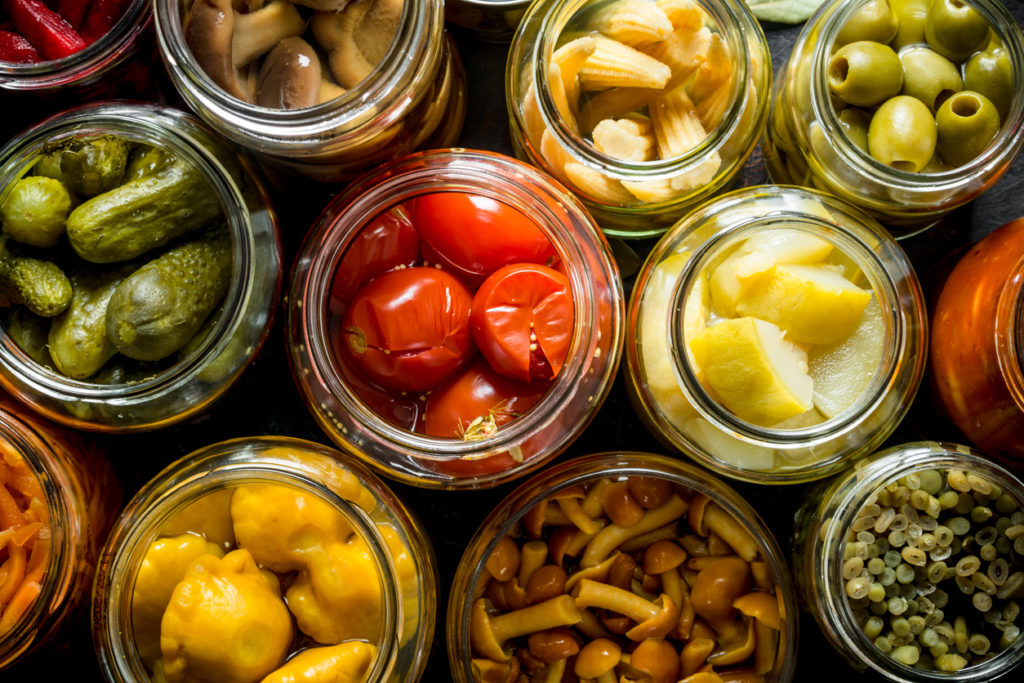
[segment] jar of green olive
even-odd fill
[[[447,650],[453,678],[458,683],[515,680],[685,680],[709,666],[726,681],[790,682],[796,667],[798,611],[787,565],[771,533],[748,502],[733,489],[700,468],[660,455],[632,451],[580,456],[537,474],[500,501],[472,538],[454,574],[447,615]]]
[[[108,101],[69,109],[23,132],[0,149],[0,209],[4,224],[4,286],[17,286],[0,321],[0,384],[9,394],[49,418],[77,428],[108,432],[157,428],[191,417],[222,395],[239,378],[268,336],[281,280],[281,254],[276,222],[259,173],[248,158],[231,150],[194,116],[160,105]],[[37,213],[39,201],[47,201],[44,214]]]
[[[968,447],[948,443],[916,442],[890,448],[861,461],[846,475],[818,488],[797,513],[794,540],[794,571],[804,607],[812,613],[829,641],[858,669],[870,668],[895,681],[988,681],[1011,670],[1024,659],[1024,638],[1020,638],[1021,603],[1024,598],[1024,573],[1019,565],[1024,549],[1024,484],[1007,471]]]
[[[418,520],[380,479],[347,454],[300,439],[267,436],[235,439],[206,446],[169,465],[140,489],[120,515],[103,549],[92,597],[92,634],[101,669],[110,683],[209,681],[259,681],[281,683],[306,679],[309,669],[329,680],[418,682],[425,668],[434,629],[437,587],[436,567],[431,544]]]
[[[1024,147],[1019,131],[1024,122],[1024,92],[1017,85],[1024,70],[1024,37],[1013,15],[997,0],[857,0],[853,2],[834,0],[823,5],[802,30],[776,82],[766,136],[765,159],[774,182],[806,185],[829,191],[873,215],[900,239],[932,226],[947,213],[983,193],[1003,175]]]

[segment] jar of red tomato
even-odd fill
[[[1024,467],[1024,220],[1017,219],[999,228],[974,245],[957,263],[944,285],[935,307],[931,343],[931,368],[934,390],[940,405],[969,440],[986,454],[997,458],[1017,469]]]
[[[618,272],[606,242],[583,207],[554,180],[513,159],[486,151],[444,150],[417,154],[396,161],[359,181],[331,202],[307,237],[292,282],[288,310],[288,329],[293,373],[313,415],[331,438],[395,478],[421,486],[450,488],[492,486],[536,468],[566,448],[585,428],[605,397],[616,372],[622,341],[623,296]]]
[[[151,36],[152,13],[150,3],[145,0],[59,0],[50,4],[37,0],[4,0],[0,14],[6,26],[0,32],[0,87],[6,91],[46,95],[67,94],[69,102],[79,103],[85,98],[124,95],[151,95],[155,80],[150,66],[156,63],[154,45]]]
[[[104,455],[76,436],[34,416],[5,398],[0,399],[0,672],[16,663],[19,659],[51,642],[87,601],[101,546],[119,508],[122,491]]]

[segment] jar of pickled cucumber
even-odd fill
[[[536,680],[684,680],[709,666],[726,681],[791,681],[796,665],[798,608],[786,561],[771,533],[751,507],[737,492],[700,468],[667,457],[646,453],[598,453],[569,460],[534,476],[498,503],[473,536],[456,570],[447,612],[447,646],[453,679],[459,683],[528,678]]]
[[[891,236],[869,216],[829,195],[796,187],[762,186],[736,191],[700,206],[661,238],[638,275],[627,313],[627,388],[635,410],[651,431],[667,445],[723,475],[760,483],[796,483],[834,474],[879,446],[904,417],[923,377],[927,335],[923,297],[910,262]]]
[[[0,535],[3,541],[0,551],[0,672],[15,665],[21,658],[53,642],[81,614],[88,601],[101,546],[119,510],[122,489],[102,452],[76,435],[38,418],[5,397],[0,400]],[[7,674],[17,679],[16,669]]]
[[[192,416],[220,396],[235,382],[260,348],[269,331],[281,280],[281,255],[276,223],[258,172],[247,158],[231,151],[195,117],[160,105],[101,102],[68,110],[25,131],[0,150],[0,213],[4,226],[1,279],[7,292],[0,330],[0,383],[10,394],[51,419],[79,428],[101,431],[140,430],[160,427]]]
[[[804,608],[811,612],[827,638],[857,669],[873,669],[892,681],[988,681],[1008,672],[1024,660],[1024,638],[1020,638],[1020,598],[1024,596],[1024,574],[1018,565],[1024,546],[1024,485],[1007,471],[967,447],[949,443],[917,442],[889,448],[857,463],[851,472],[815,490],[796,515],[793,567]]]
[[[1005,173],[1021,151],[1024,141],[1017,132],[1024,123],[1024,92],[1015,85],[1024,69],[1024,36],[1012,16],[999,0],[947,0],[931,3],[921,0],[834,0],[823,5],[802,30],[774,88],[764,150],[770,176],[775,182],[804,185],[828,191],[874,216],[899,239],[934,225],[941,217],[986,191]]]
[[[563,0],[534,4],[524,16],[512,44],[506,71],[506,94],[515,154],[555,176],[580,197],[606,234],[624,237],[647,237],[660,234],[692,207],[730,186],[757,143],[765,124],[772,70],[767,43],[759,25],[745,4],[720,0],[615,0],[608,2]]]
[[[309,668],[337,680],[418,681],[427,661],[434,627],[437,580],[431,545],[423,530],[399,499],[370,471],[346,455],[311,442],[281,437],[260,437],[227,441],[205,447],[175,462],[142,487],[122,513],[104,549],[93,595],[92,634],[103,674],[112,682],[220,680],[281,682],[299,680]]]
[[[250,12],[222,0],[194,4],[177,0],[161,0],[154,5],[155,25],[160,51],[173,83],[189,106],[216,131],[234,143],[255,153],[268,165],[289,174],[327,182],[348,181],[362,171],[414,150],[449,147],[457,140],[465,115],[466,81],[456,47],[445,31],[443,1],[370,0],[260,3]]]

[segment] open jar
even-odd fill
[[[523,19],[512,44],[506,71],[506,92],[513,146],[517,155],[551,173],[579,196],[606,234],[624,237],[647,237],[660,234],[692,207],[729,186],[756,145],[765,125],[771,77],[767,43],[758,23],[743,3],[713,0],[692,3],[562,0],[532,5]]]
[[[1024,467],[1024,316],[1024,221],[1011,221],[983,238],[961,257],[944,284],[934,308],[930,363],[933,390],[939,404],[968,439],[985,454],[997,458],[1013,469]]]
[[[566,190],[539,171],[501,154],[464,150],[443,150],[409,155],[362,179],[335,198],[308,235],[296,265],[288,301],[288,332],[292,372],[314,418],[333,440],[393,477],[423,487],[462,488],[494,485],[533,470],[564,450],[587,426],[606,396],[616,373],[621,346],[623,297],[617,269],[606,242],[584,209]]]
[[[1008,672],[1024,659],[1024,639],[1020,638],[1018,601],[1024,591],[1024,574],[1017,563],[1024,512],[1024,485],[1008,472],[968,447],[945,443],[917,442],[886,449],[858,463],[851,472],[815,490],[796,515],[793,568],[803,606],[812,613],[829,641],[859,670],[870,667],[892,681],[986,681]]]
[[[526,0],[449,0],[445,5],[446,20],[471,32],[476,37],[487,42],[506,42],[510,41],[529,4]]]
[[[311,14],[309,39],[331,55],[322,66],[316,50],[301,37],[308,21],[290,1],[273,2],[244,14],[221,1],[192,5],[177,0],[161,0],[155,4],[156,29],[162,57],[173,82],[188,105],[225,138],[258,154],[263,161],[285,172],[327,182],[349,180],[362,171],[417,149],[447,147],[457,140],[465,115],[465,76],[453,41],[445,33],[442,0],[372,0],[308,3],[320,9]],[[227,55],[233,48],[233,28],[248,32],[246,56]],[[206,41],[195,16],[187,17],[190,8],[202,12],[219,40]],[[281,93],[264,101],[259,93],[271,91],[270,81]],[[296,92],[307,92],[311,97],[292,102]],[[190,25],[194,28],[196,52],[190,46]],[[221,22],[216,18],[226,12],[232,21]],[[280,67],[269,63],[281,54]],[[344,73],[357,64],[355,73]]]
[[[102,453],[73,434],[49,424],[5,398],[0,400],[0,487],[5,500],[0,559],[0,671],[14,665],[21,657],[51,643],[87,604],[101,546],[119,510],[122,489]]]
[[[866,214],[826,194],[800,188],[765,186],[738,190],[699,207],[660,239],[638,275],[627,315],[627,388],[635,410],[653,433],[666,444],[725,476],[761,483],[796,483],[830,475],[877,448],[904,417],[923,376],[927,333],[922,292],[907,257],[887,232]]]
[[[460,682],[515,679],[516,674],[560,681],[562,673],[588,680],[681,680],[709,664],[727,680],[790,681],[796,666],[798,608],[787,565],[769,529],[740,495],[705,471],[663,456],[629,452],[596,454],[567,461],[534,476],[500,502],[475,533],[455,572],[447,614],[447,647],[454,681]]]
[[[367,469],[337,451],[309,442],[279,436],[230,440],[205,447],[172,464],[143,487],[124,510],[105,545],[93,595],[93,636],[101,666],[108,681],[123,683],[153,680],[265,680],[293,680],[308,666],[344,679],[374,681],[419,681],[428,655],[434,627],[437,580],[431,545],[421,527],[389,489]],[[204,599],[192,599],[201,590]]]
[[[987,190],[1007,171],[1024,145],[1018,132],[1024,122],[1024,92],[1012,85],[1024,69],[1024,37],[1014,18],[998,0],[944,1],[930,11],[938,16],[929,19],[927,3],[890,3],[886,0],[833,1],[825,4],[803,28],[775,86],[764,151],[769,173],[774,182],[804,185],[828,191],[873,215],[899,239],[934,225],[944,215]],[[951,33],[969,37],[976,27],[982,40],[954,54],[941,46]],[[981,127],[975,126],[988,112],[998,112]]]
[[[280,287],[281,257],[275,219],[256,171],[247,159],[230,151],[191,115],[156,105],[104,102],[72,109],[36,125],[0,149],[0,197],[5,225],[5,283],[19,282],[17,305],[5,317],[0,336],[0,382],[9,393],[49,418],[80,428],[101,431],[138,430],[164,426],[195,414],[225,392],[257,353],[269,330]],[[53,201],[38,220],[21,220],[38,198]]]

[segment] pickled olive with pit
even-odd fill
[[[936,122],[926,104],[917,98],[906,95],[899,95],[884,101],[875,111],[871,118],[868,131],[868,147],[872,157],[886,165],[899,170],[915,173],[922,171],[932,158],[936,150],[937,139]]]
[[[879,104],[899,93],[903,85],[904,73],[898,56],[891,48],[884,44],[872,41],[857,41],[843,45],[833,56],[829,64],[829,88],[838,98],[850,105],[862,107],[871,107]]]
[[[980,93],[964,90],[949,97],[936,112],[937,150],[946,162],[954,165],[966,163],[980,155],[995,139],[1000,127],[999,112],[991,101]]]

